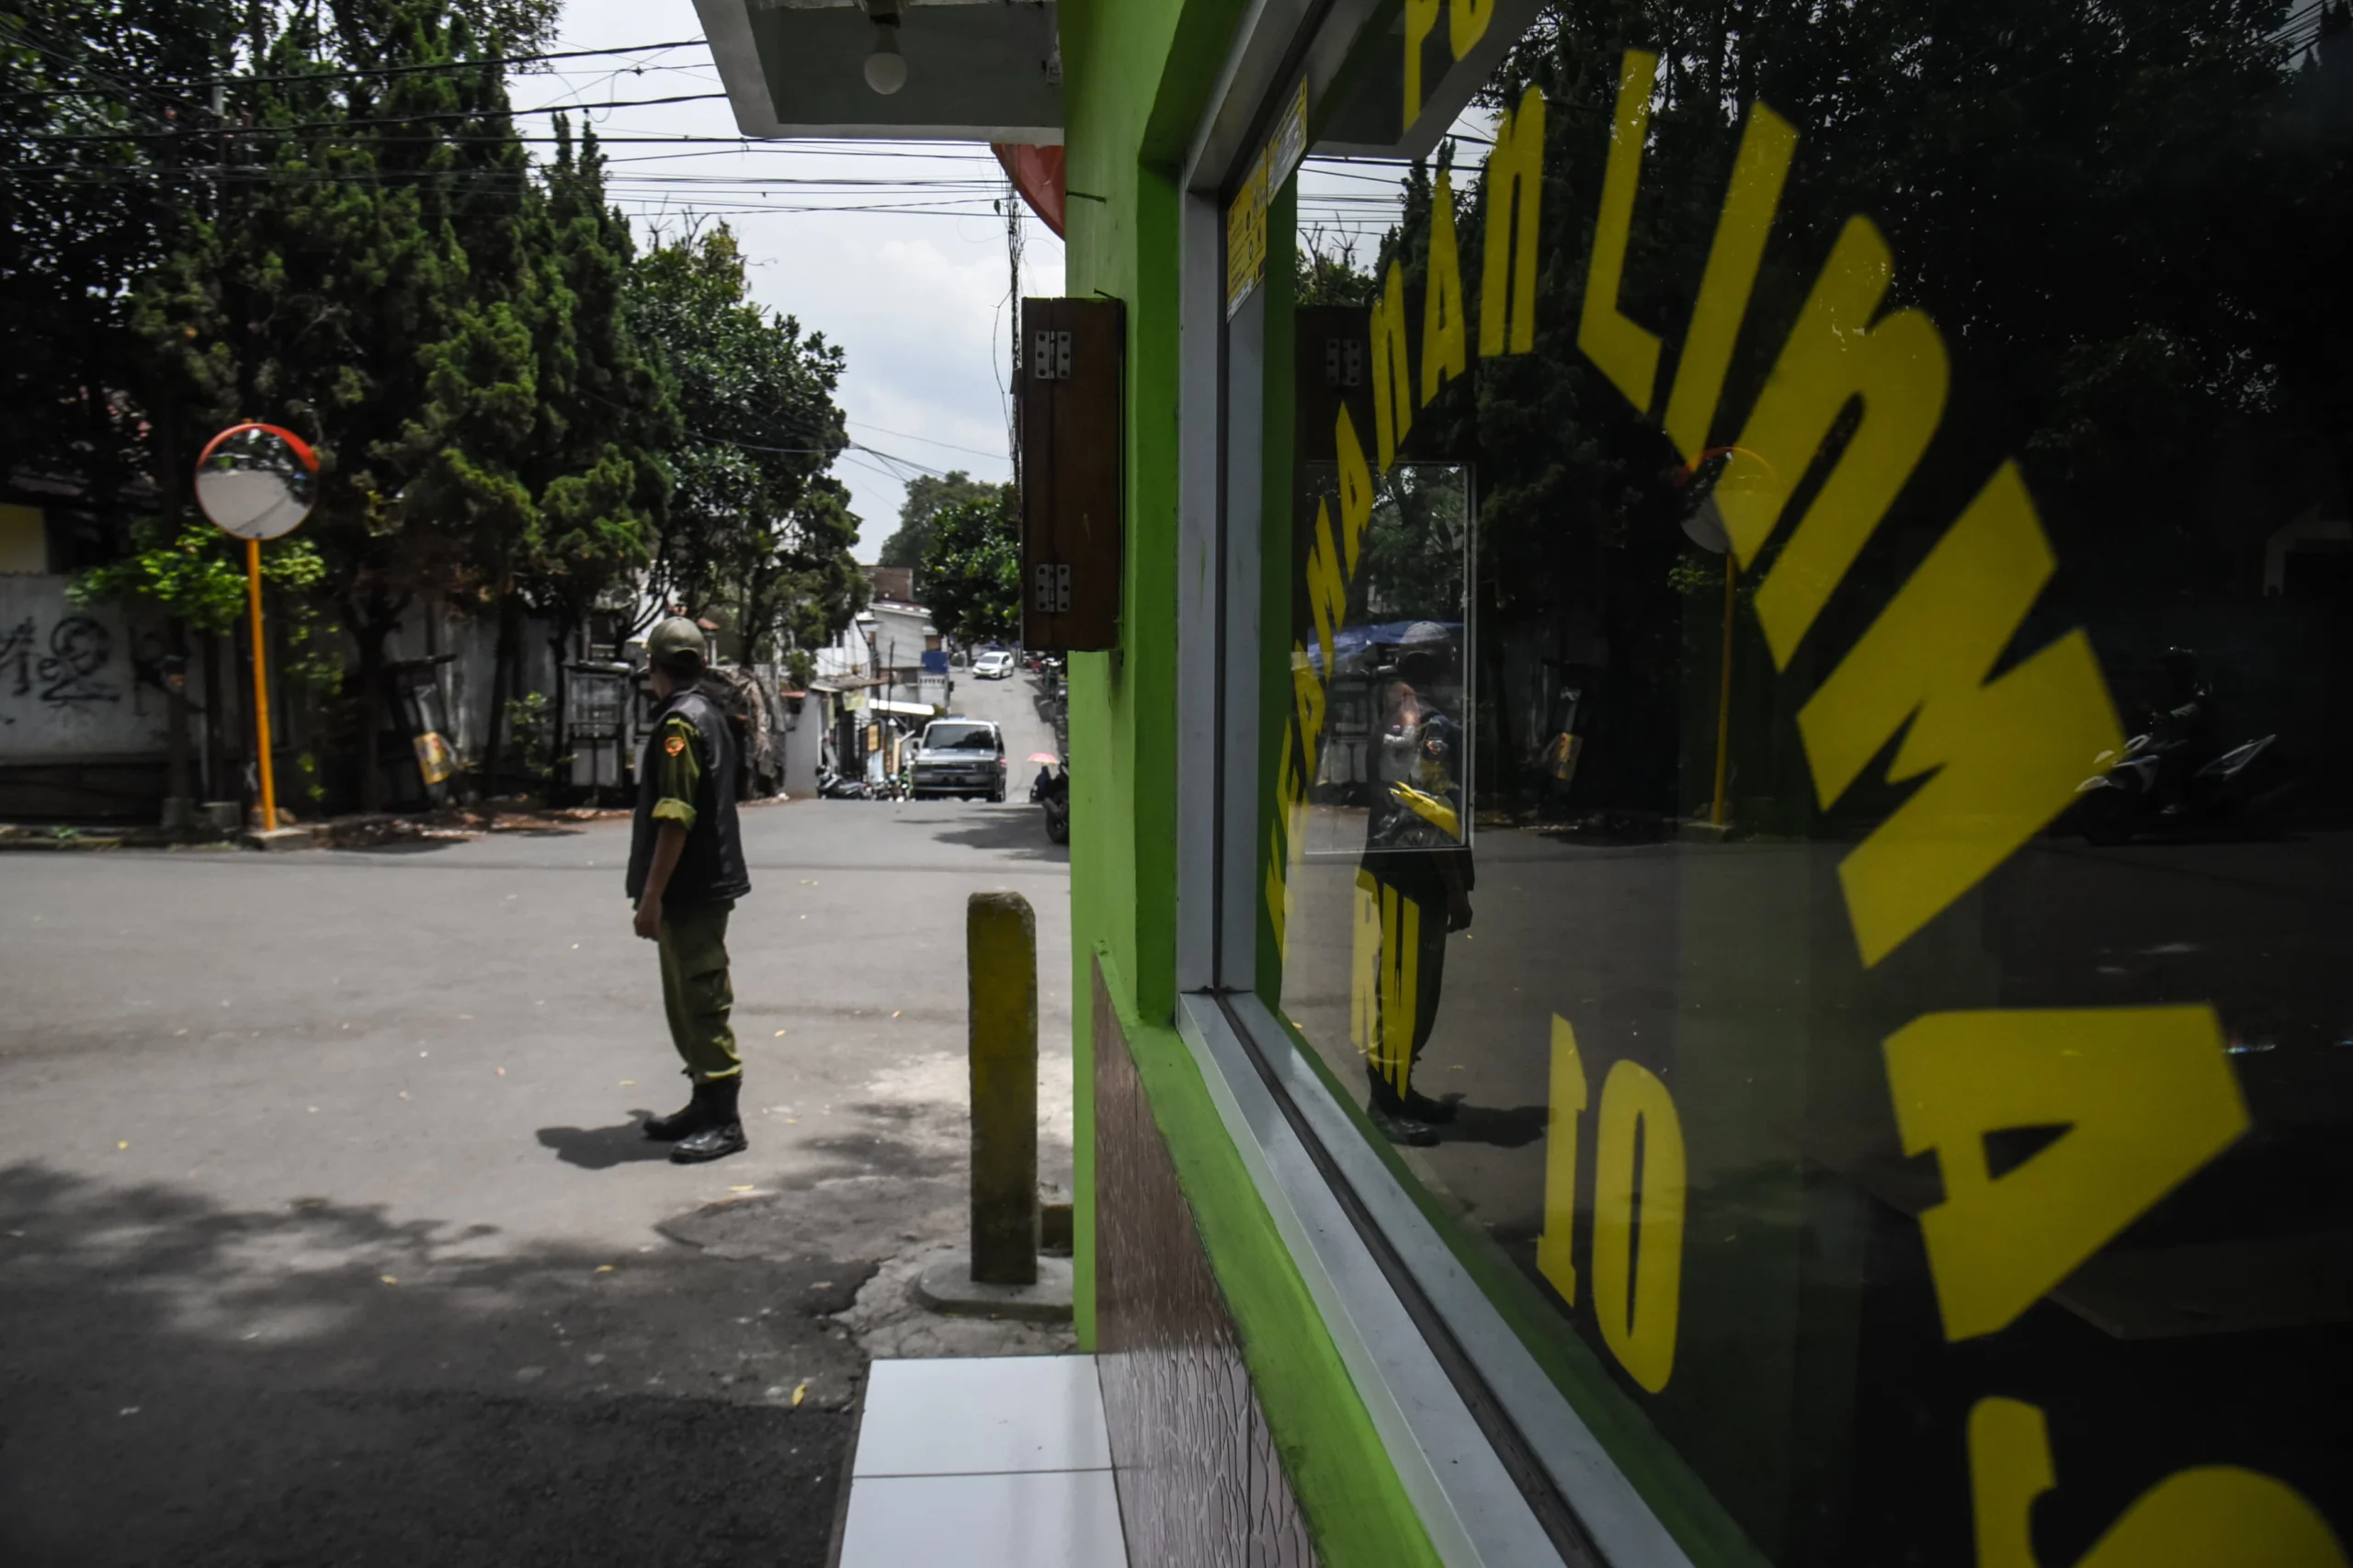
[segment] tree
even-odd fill
[[[629,325],[631,247],[625,223],[605,202],[599,153],[563,136],[550,167],[533,167],[509,116],[501,51],[543,41],[553,9],[536,0],[346,0],[329,13],[290,7],[273,38],[257,8],[242,45],[262,70],[232,87],[225,118],[242,130],[220,140],[239,174],[215,210],[193,214],[134,296],[146,367],[137,399],[166,431],[262,416],[299,431],[321,451],[320,504],[306,531],[324,566],[318,586],[358,646],[358,788],[364,804],[379,803],[386,644],[418,596],[444,593],[485,608],[500,625],[483,772],[496,779],[524,609],[550,613],[565,642],[596,598],[645,562],[669,484],[661,451],[676,435],[667,386]]]
[[[557,154],[546,176],[549,243],[540,260],[543,290],[554,307],[541,312],[539,358],[542,414],[523,467],[539,511],[517,568],[523,599],[547,618],[556,675],[551,758],[568,753],[568,653],[579,629],[597,604],[646,566],[668,509],[672,480],[665,452],[679,439],[678,419],[671,385],[640,337],[630,311],[629,275],[636,256],[628,224],[605,199],[602,158],[592,131],[585,132],[575,155],[567,119],[557,117]]]
[[[1006,493],[1007,487],[977,481],[961,470],[952,470],[943,476],[920,475],[908,483],[901,509],[899,528],[883,542],[877,562],[883,566],[920,568],[938,515],[946,508],[970,501],[992,500]],[[919,585],[917,598],[924,596]]]
[[[938,511],[930,520],[930,537],[920,567],[929,618],[944,635],[970,643],[980,639],[1011,637],[1018,631],[1021,615],[1019,526],[1007,494],[1001,489],[994,495],[958,502]]]
[[[77,491],[85,505],[103,517],[143,477],[158,445],[180,456],[184,433],[151,428],[125,395],[142,381],[142,347],[130,318],[137,282],[163,260],[191,213],[216,199],[217,182],[186,165],[215,161],[192,123],[229,51],[235,23],[229,8],[177,5],[169,0],[23,0],[0,19],[0,188],[6,191],[7,221],[0,226],[0,320],[6,323],[0,395],[14,462]]]
[[[2327,47],[2300,74],[2281,40],[2282,6],[2261,0],[2148,0],[2123,28],[2100,0],[1938,0],[1904,6],[1725,6],[1715,0],[1632,0],[1601,7],[1550,8],[1506,58],[1484,97],[1498,110],[1538,85],[1547,97],[1540,255],[1570,260],[1539,271],[1532,352],[1479,362],[1419,415],[1400,459],[1472,462],[1479,487],[1482,682],[1493,724],[1532,710],[1503,679],[1501,649],[1515,638],[1540,662],[1598,645],[1609,655],[1581,681],[1588,720],[1615,729],[1587,753],[1579,787],[1616,806],[1677,809],[1684,515],[1691,502],[1677,451],[1576,347],[1586,268],[1625,47],[1656,48],[1661,58],[1619,310],[1663,337],[1661,365],[1674,367],[1749,105],[1768,102],[1802,140],[1723,392],[1724,420],[1750,405],[1843,223],[1859,211],[1879,224],[1897,261],[1890,304],[1924,306],[1956,359],[1954,395],[1919,478],[1904,491],[1786,680],[1753,693],[1761,753],[1744,761],[1749,788],[1788,801],[1810,801],[1791,709],[1824,672],[1809,662],[1847,642],[1950,518],[1949,498],[2017,454],[2069,573],[2055,590],[2089,608],[2227,593],[2251,538],[2347,487],[2340,454],[2353,449],[2353,380],[2338,293],[2302,281],[2353,267],[2344,141],[2308,123],[2345,90]],[[1420,322],[1436,180],[1416,166],[1375,269],[1402,266],[1409,322]],[[1479,277],[1484,226],[1474,181],[1456,175],[1454,216],[1464,279]],[[1760,645],[1740,667],[1769,668]]]
[[[722,225],[690,231],[651,250],[632,278],[632,300],[643,340],[656,346],[676,394],[681,431],[670,460],[675,484],[653,569],[659,597],[698,614],[725,613],[751,662],[771,654],[780,635],[798,637],[803,625],[837,631],[862,602],[863,585],[847,553],[858,534],[844,489],[823,476],[848,442],[841,413],[831,398],[846,363],[842,351],[788,315],[772,315],[750,301],[744,260],[732,232]]]

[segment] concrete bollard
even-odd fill
[[[968,986],[972,1134],[971,1279],[979,1283],[1030,1286],[1038,1279],[1037,1098],[1038,1065],[1038,1004],[1035,915],[1026,899],[1014,892],[971,894],[968,909]]]

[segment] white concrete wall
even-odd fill
[[[166,748],[167,701],[160,688],[136,678],[134,660],[151,668],[162,647],[152,633],[138,639],[119,610],[79,608],[69,602],[63,574],[0,574],[0,764],[160,756]]]

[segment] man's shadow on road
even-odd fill
[[[670,1147],[645,1137],[641,1118],[613,1126],[587,1129],[573,1127],[550,1127],[538,1130],[535,1135],[540,1144],[554,1152],[561,1161],[588,1170],[604,1170],[628,1163],[667,1160]]]

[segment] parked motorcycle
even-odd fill
[[[2121,846],[2145,836],[2167,839],[2267,836],[2278,831],[2279,811],[2292,782],[2273,778],[2264,760],[2277,738],[2275,733],[2246,742],[2209,759],[2184,778],[2181,772],[2195,763],[2188,740],[2168,736],[2160,723],[2127,740],[2121,751],[2103,751],[2094,759],[2098,771],[2077,786],[2075,825],[2089,844],[2105,846]]]
[[[1051,770],[1032,784],[1031,798],[1042,807],[1048,840],[1052,843],[1066,844],[1069,839],[1069,781],[1066,763],[1055,763]]]
[[[818,793],[822,800],[864,800],[871,798],[869,785],[862,779],[828,769],[820,774]]]

